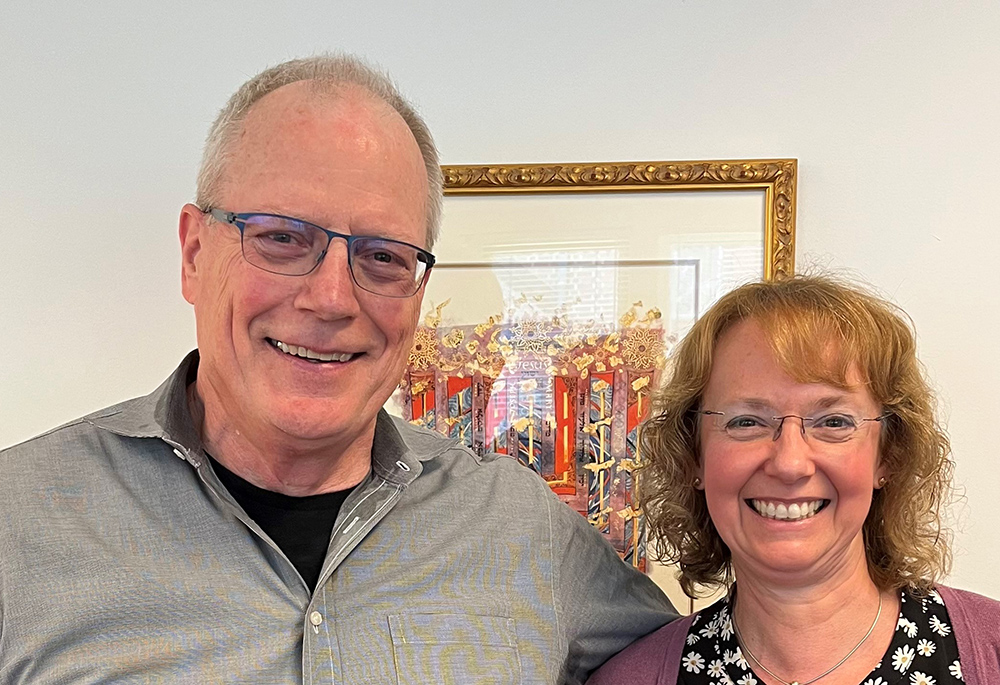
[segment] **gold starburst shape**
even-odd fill
[[[426,370],[431,366],[436,364],[439,354],[437,334],[435,330],[425,327],[421,327],[416,330],[414,337],[414,342],[409,355],[408,364],[412,370]]]
[[[510,342],[514,348],[524,351],[539,354],[544,353],[550,341],[548,335],[550,328],[547,322],[535,321],[526,321],[515,324],[511,329],[513,336]]]
[[[631,368],[643,370],[655,368],[663,349],[662,342],[653,330],[642,328],[632,328],[627,330],[622,339],[622,357]]]

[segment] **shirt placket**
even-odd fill
[[[341,663],[338,635],[338,617],[335,598],[328,590],[328,580],[350,553],[392,508],[397,503],[404,488],[402,484],[391,482],[373,474],[345,502],[334,528],[327,557],[317,584],[317,589],[310,601],[305,614],[302,663],[304,683],[345,683],[345,665]]]

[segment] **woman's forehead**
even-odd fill
[[[830,335],[824,340],[795,340],[775,333],[754,319],[746,319],[735,324],[722,334],[715,345],[709,381],[704,394],[708,397],[742,402],[748,405],[773,406],[777,400],[792,396],[822,406],[831,406],[842,400],[869,398],[866,383],[856,363],[846,355],[845,345]]]

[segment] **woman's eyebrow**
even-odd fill
[[[761,398],[751,397],[741,397],[736,399],[731,402],[727,403],[727,406],[736,407],[744,407],[749,409],[775,412],[775,406],[769,401]]]
[[[818,409],[826,409],[840,404],[849,403],[851,398],[848,394],[845,393],[841,394],[829,395],[815,401],[812,406]]]
[[[724,403],[726,407],[736,408],[737,407],[756,411],[771,412],[779,412],[778,408],[772,401],[757,397],[740,397],[728,402]],[[811,408],[810,412],[817,410],[824,410],[839,405],[850,404],[852,399],[850,395],[846,393],[837,393],[824,396],[808,403]]]

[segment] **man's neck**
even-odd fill
[[[859,560],[815,583],[801,586],[774,584],[755,578],[752,571],[737,572],[737,594],[734,616],[746,647],[769,669],[788,680],[797,679],[802,682],[815,677],[834,665],[857,645],[875,620],[881,596],[882,606],[879,620],[871,634],[845,663],[817,683],[861,682],[882,656],[892,638],[899,609],[898,599],[895,592],[881,593],[870,578],[863,555]],[[779,682],[767,677],[758,664],[744,654],[754,671],[767,683]]]
[[[188,406],[195,427],[207,452],[230,471],[260,488],[292,496],[306,496],[353,488],[366,477],[371,467],[371,450],[374,437],[374,425],[364,440],[354,440],[344,445],[326,441],[306,441],[258,427],[235,425],[214,409],[220,403],[204,400],[195,381],[187,389]]]

